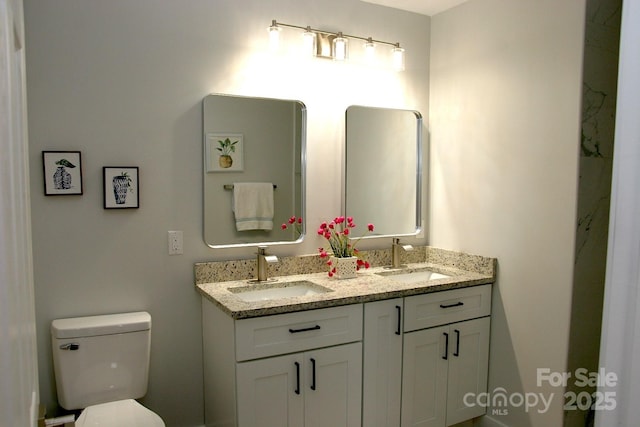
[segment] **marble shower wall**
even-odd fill
[[[614,141],[618,54],[622,0],[587,0],[583,74],[582,126],[575,263],[568,366],[568,372],[574,372],[579,368],[585,368],[592,372],[597,371],[598,362],[606,261]],[[565,426],[593,426],[593,414],[577,410],[565,412]],[[570,383],[568,391],[595,391],[579,388]]]

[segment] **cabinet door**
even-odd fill
[[[447,350],[451,343],[451,338],[449,334],[449,326],[443,326],[404,334],[403,375],[401,425],[405,427],[413,426],[428,427],[445,427],[446,415],[447,373],[449,356]]]
[[[372,427],[399,427],[400,419],[402,371],[402,320],[403,298],[397,299],[373,302],[364,305],[364,340],[363,363],[363,426]]]
[[[304,389],[305,399],[305,427],[352,427],[361,425],[362,381],[362,344],[358,342],[329,348],[305,352],[305,385]]]
[[[490,317],[481,318],[450,325],[449,365],[447,403],[447,425],[451,425],[482,415],[486,412],[484,407],[478,405],[472,406],[465,404],[464,396],[468,393],[472,393],[473,397],[470,401],[475,401],[475,397],[487,391],[488,360],[489,352]]]
[[[303,371],[303,359],[302,354],[294,354],[236,364],[238,419],[238,427],[302,427],[304,419],[304,399],[302,379]]]

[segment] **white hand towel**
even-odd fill
[[[233,204],[233,211],[235,215],[236,225],[237,231],[256,230],[273,230],[273,224],[274,205],[273,196],[273,183],[234,183]]]

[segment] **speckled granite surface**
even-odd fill
[[[365,256],[374,267],[359,272],[356,278],[340,280],[328,277],[325,261],[317,256],[309,256],[281,258],[279,263],[269,266],[269,277],[276,280],[253,286],[260,287],[282,287],[293,282],[306,281],[325,288],[327,292],[304,296],[252,302],[243,301],[231,289],[249,286],[248,279],[255,277],[255,260],[247,260],[201,263],[195,265],[196,286],[201,295],[218,306],[235,319],[254,317],[394,298],[491,283],[495,282],[496,259],[421,246],[413,251],[402,254],[406,267],[394,271],[383,266],[389,264],[391,259],[389,250],[368,251]],[[394,275],[384,276],[375,273],[405,272],[425,268],[451,277],[415,283],[406,283],[392,279]]]

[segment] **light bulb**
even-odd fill
[[[375,45],[371,37],[369,37],[364,45],[366,62],[370,64],[374,62],[375,56]]]
[[[340,61],[345,60],[347,56],[347,40],[343,36],[341,32],[339,32],[333,42],[334,51],[334,55],[333,59]]]
[[[316,35],[308,25],[303,35],[303,52],[304,56],[315,56],[316,50]]]
[[[272,51],[276,51],[278,50],[279,40],[279,33],[281,29],[277,24],[276,20],[272,20],[272,24],[267,29],[269,33],[269,42],[270,50]]]
[[[392,50],[392,62],[393,68],[397,71],[403,71],[405,68],[405,58],[404,54],[405,50],[399,46],[398,42]]]

